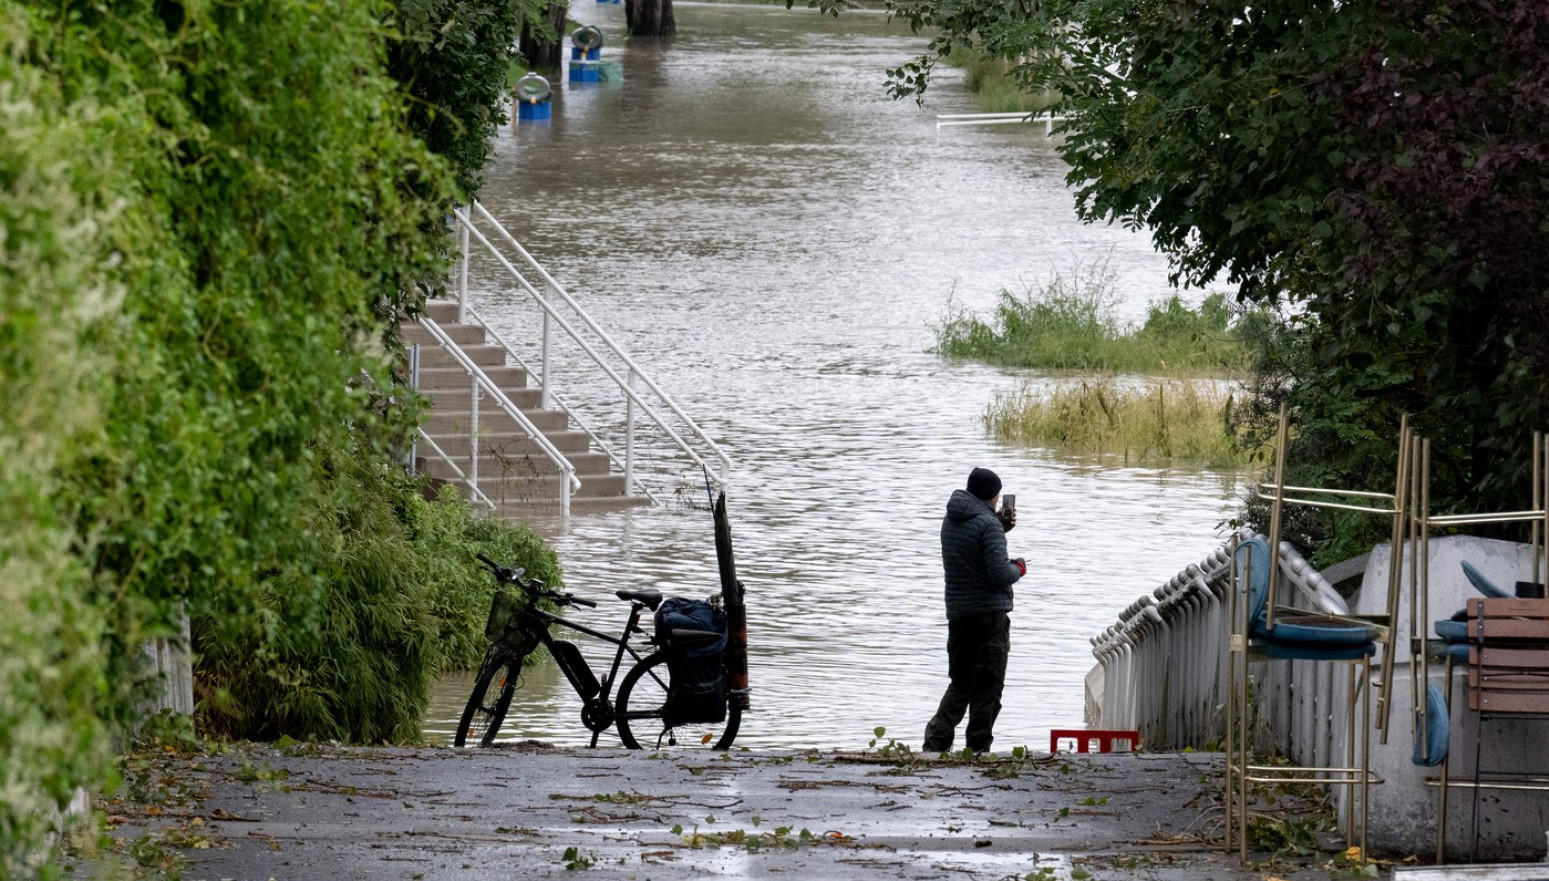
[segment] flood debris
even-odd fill
[[[917,756],[885,769],[847,754],[730,753],[710,760],[653,761],[644,753],[516,747],[494,750],[320,748],[299,756],[260,746],[239,746],[218,754],[161,756],[157,779],[176,782],[159,797],[156,782],[110,805],[112,846],[96,859],[139,864],[189,877],[268,878],[399,877],[406,861],[426,878],[543,878],[574,872],[665,881],[702,875],[911,879],[1122,879],[1260,881],[1267,873],[1291,881],[1324,880],[1339,851],[1261,852],[1246,866],[1217,837],[1219,758],[1206,754],[922,760]]]

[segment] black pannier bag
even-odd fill
[[[670,682],[664,721],[669,726],[697,723],[718,723],[724,721],[727,707],[727,685],[723,663],[723,656],[727,641],[727,619],[723,610],[707,601],[673,597],[663,601],[655,615],[657,643],[667,647]],[[706,642],[694,641],[684,647],[673,646],[669,633],[675,628],[719,633],[719,639]]]

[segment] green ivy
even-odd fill
[[[0,502],[8,518],[0,537],[0,659],[0,876],[32,875],[55,812],[78,787],[111,789],[110,736],[134,723],[140,699],[156,686],[141,665],[145,640],[177,635],[180,612],[193,622],[198,696],[207,732],[328,737],[368,742],[415,739],[429,676],[469,650],[465,630],[487,605],[469,557],[459,570],[440,557],[469,550],[417,538],[421,522],[462,522],[465,533],[488,529],[494,545],[523,545],[541,568],[541,542],[508,526],[474,525],[466,505],[423,503],[398,468],[400,439],[417,416],[393,387],[392,326],[444,277],[450,240],[442,223],[476,151],[428,147],[409,123],[411,93],[386,73],[395,7],[383,2],[266,0],[254,3],[0,0],[0,412]],[[447,111],[475,120],[462,134],[482,140],[492,129],[468,108],[499,93],[484,64],[462,74],[480,81],[449,85]],[[507,45],[479,49],[504,59]],[[426,52],[418,64],[448,61]]]

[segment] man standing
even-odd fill
[[[965,737],[967,746],[978,754],[991,750],[993,725],[999,712],[1009,652],[1009,613],[1013,608],[1013,584],[1027,572],[1024,560],[1007,557],[1005,534],[1015,526],[1015,510],[996,513],[1002,482],[992,470],[974,467],[968,478],[966,490],[953,491],[941,529],[948,635],[949,685],[925,731],[924,752],[945,752],[951,749],[955,729],[966,711],[969,719]]]

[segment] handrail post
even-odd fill
[[[468,286],[470,247],[470,238],[468,225],[471,221],[471,213],[464,209],[457,209],[463,221],[459,226],[460,256],[458,305],[457,316],[457,323],[465,325],[468,297]]]
[[[473,488],[478,489],[478,432],[481,391],[477,378],[470,374],[472,389],[471,398],[470,441],[470,482]]]
[[[408,355],[407,383],[411,389],[418,391],[420,386],[420,356],[421,352],[419,344],[410,344]],[[411,476],[415,476],[419,433],[415,432],[409,445],[407,473]]]
[[[563,519],[568,520],[571,508],[571,491],[573,475],[573,469],[561,469],[560,474],[561,490],[561,515]]]
[[[635,440],[635,434],[634,395],[626,395],[625,440],[624,494],[629,495],[634,484]],[[628,386],[632,391],[635,386],[636,372],[632,367],[628,372],[627,379]]]
[[[540,406],[546,409],[550,407],[551,401],[550,385],[551,373],[551,363],[550,359],[552,330],[551,313],[545,308],[542,327],[542,347],[540,363],[541,376],[540,385]]]

